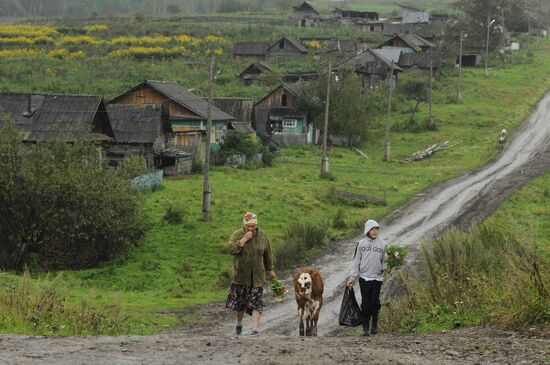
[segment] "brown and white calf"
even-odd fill
[[[298,271],[294,278],[295,299],[297,303],[300,322],[299,323],[299,332],[300,336],[317,336],[317,323],[319,318],[319,314],[323,303],[323,298],[324,284],[320,273],[317,269],[309,268],[303,268]]]

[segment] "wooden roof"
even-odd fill
[[[0,93],[0,111],[3,111],[8,114],[15,123],[18,129],[24,133],[26,138],[30,132],[32,123],[32,117],[36,111],[41,106],[44,99],[44,95],[17,93]],[[28,105],[29,97],[31,102],[30,106],[30,110],[28,110]],[[0,124],[2,121],[0,118]]]
[[[361,67],[368,63],[374,62],[377,60],[382,61],[380,62],[388,68],[392,67],[391,66],[391,61],[377,50],[373,49],[368,49],[363,52],[349,59],[338,66],[337,69],[347,69],[351,70],[356,71]],[[398,65],[393,64],[394,71],[403,71]]]
[[[319,13],[309,2],[305,1],[300,5],[298,6],[293,6],[294,11],[304,11],[313,12],[319,15]]]
[[[252,63],[243,71],[237,77],[241,77],[245,74],[260,74],[266,72],[272,72],[272,70],[270,66],[262,62],[255,62],[257,63]]]
[[[206,120],[207,118],[208,102],[195,95],[175,82],[171,82],[151,80],[146,80],[136,86],[111,100],[111,104],[123,96],[133,92],[138,89],[144,86],[149,86],[164,96],[165,96],[167,101],[170,100],[178,104],[194,113],[201,118]],[[212,106],[212,121],[230,121],[235,119],[234,117],[226,113],[214,106]]]
[[[296,39],[291,37],[283,37],[272,44],[269,48],[273,48],[274,46],[278,45],[280,41],[285,39],[301,53],[308,53],[308,49],[305,47],[304,47],[302,43]]]
[[[99,96],[83,95],[44,95],[44,99],[41,105],[33,116],[32,124],[30,133],[28,137],[28,141],[44,141],[61,140],[72,141],[84,139],[93,134],[94,139],[109,139],[114,137],[112,129],[110,125],[103,98]],[[99,123],[101,118],[106,121],[100,125],[93,123],[97,121]]]
[[[129,143],[150,144],[154,143],[155,139],[161,135],[162,121],[162,109],[160,105],[152,104],[133,105],[129,104],[108,104],[107,109],[111,122],[116,142],[123,143]]]
[[[430,69],[430,64],[432,61],[432,67],[435,69],[439,69],[441,66],[442,58],[442,54],[439,52],[430,52],[426,53],[401,53],[399,61],[399,66],[404,67],[417,67],[423,69]]]
[[[232,53],[235,57],[235,55],[247,56],[245,55],[254,56],[263,56],[267,55],[267,50],[269,47],[269,42],[261,41],[249,41],[245,42],[235,42]]]
[[[394,36],[376,48],[381,48],[385,46],[389,46],[394,40],[399,39],[406,44],[411,48],[415,50],[427,48],[432,48],[436,45],[413,33],[409,33],[407,34],[399,34]]]

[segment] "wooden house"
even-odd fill
[[[278,146],[303,144],[316,142],[316,134],[311,123],[308,122],[306,113],[297,110],[300,98],[308,96],[302,84],[281,84],[265,96],[254,105],[254,123],[256,131],[260,136],[268,138]]]
[[[402,23],[426,23],[430,21],[430,16],[428,12],[403,4],[399,4],[399,17],[402,19]]]
[[[417,35],[413,33],[409,33],[407,34],[401,34],[395,35],[377,47],[375,47],[380,49],[389,48],[403,48],[402,53],[407,53],[428,52],[436,46],[434,44]]]
[[[232,52],[232,56],[234,59],[249,58],[265,59],[267,56],[267,51],[270,45],[269,42],[247,41],[241,42],[235,42]]]
[[[270,66],[262,62],[256,62],[249,65],[238,77],[243,81],[244,85],[249,86],[251,85],[262,75],[268,74],[273,72]]]
[[[367,49],[367,50],[349,59],[337,67],[338,72],[355,72],[361,76],[361,81],[363,89],[368,91],[369,90],[376,89],[380,84],[389,79],[390,73],[392,66],[392,61],[383,54],[382,50],[376,49]],[[394,80],[397,82],[398,74],[404,70],[394,62],[393,69]]]
[[[147,80],[111,100],[110,104],[159,104],[166,110],[168,119],[166,123],[169,131],[166,138],[166,145],[192,154],[199,159],[201,155],[201,139],[206,130],[208,102],[174,82]],[[234,117],[213,106],[212,111],[212,121],[211,148],[217,149],[227,131],[229,122],[235,121]]]
[[[290,37],[284,37],[279,40],[271,45],[268,49],[268,57],[273,58],[300,58],[305,56],[308,52],[307,48],[302,45],[300,41]]]
[[[98,142],[114,142],[114,135],[109,117],[106,111],[105,103],[102,97],[89,95],[36,94],[14,93],[0,93],[0,107],[15,121],[16,125],[23,133],[24,142],[63,141],[72,142],[80,140],[90,140]]]

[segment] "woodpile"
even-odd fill
[[[424,159],[431,156],[436,152],[450,148],[452,145],[448,142],[450,141],[446,141],[440,144],[435,144],[431,146],[424,150],[414,153],[411,157],[407,158],[407,161],[416,161]]]

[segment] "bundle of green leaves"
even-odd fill
[[[278,302],[282,302],[288,290],[281,281],[274,277],[271,281],[269,286],[272,292],[273,298]]]
[[[386,258],[385,260],[387,268],[387,272],[402,266],[408,253],[408,248],[396,245],[391,245],[386,247]]]

